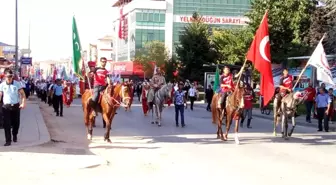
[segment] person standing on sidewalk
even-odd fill
[[[316,92],[312,85],[312,83],[310,82],[308,87],[304,90],[307,94],[308,92],[308,96],[305,102],[306,110],[306,122],[311,123],[311,114],[314,103],[315,95],[316,97]]]
[[[4,145],[5,146],[10,146],[12,141],[12,134],[13,136],[13,142],[17,142],[17,136],[20,124],[20,109],[24,109],[26,101],[25,93],[22,86],[20,82],[13,80],[14,74],[12,70],[8,69],[7,68],[4,72],[6,78],[5,81],[0,84],[0,99],[2,96],[3,100],[3,106],[2,110],[3,110],[4,123],[3,128],[4,126],[5,136],[6,141]]]
[[[173,100],[175,107],[175,115],[176,127],[180,126],[179,125],[178,118],[180,113],[181,119],[181,126],[184,127],[185,127],[184,116],[184,105],[186,102],[186,98],[185,93],[187,92],[183,90],[184,85],[183,82],[180,82],[179,84],[179,88],[178,90],[174,92],[174,102]]]
[[[318,131],[322,131],[322,119],[324,122],[324,128],[325,132],[328,132],[329,130],[329,122],[328,124],[329,119],[328,115],[330,107],[331,100],[329,95],[326,92],[325,94],[325,90],[322,86],[319,90],[319,93],[316,98],[316,109],[318,120]]]
[[[63,117],[63,87],[60,79],[58,79],[57,78],[56,83],[53,87],[53,91],[52,91],[54,96],[53,97],[53,98],[55,102],[56,116],[60,116]]]
[[[190,108],[193,112],[193,107],[195,100],[197,100],[198,95],[196,94],[198,94],[195,83],[193,84],[192,84],[188,92],[188,96],[190,101]]]
[[[212,85],[208,85],[208,89],[207,87],[205,94],[207,102],[207,107],[206,109],[207,111],[211,111],[211,104],[214,92],[211,86]]]

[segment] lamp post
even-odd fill
[[[15,71],[19,71],[18,60],[19,56],[18,55],[18,46],[19,48],[18,43],[18,0],[15,0]]]

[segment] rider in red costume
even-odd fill
[[[217,108],[221,108],[221,105],[226,102],[225,101],[227,96],[234,91],[234,88],[233,75],[232,75],[228,66],[225,66],[223,71],[223,75],[220,78],[221,86],[220,84],[221,89],[220,87],[221,93],[220,91],[221,97],[222,98],[220,98],[217,106],[219,107]]]
[[[111,81],[109,77],[108,79],[108,72],[105,67],[107,62],[107,59],[104,57],[103,56],[100,60],[100,66],[95,68],[95,71],[93,71],[94,75],[94,80],[93,95],[89,103],[92,109],[93,109],[93,113],[96,117],[97,108],[98,108],[97,106],[100,92],[101,92],[106,88],[107,84],[111,84]]]
[[[280,79],[280,91],[276,96],[276,98],[281,99],[293,91],[293,80],[294,80],[293,76],[288,74],[288,69],[285,68],[283,71],[283,75]],[[295,117],[300,116],[297,113],[297,111],[295,111]]]
[[[293,76],[288,74],[288,70],[286,69],[283,70],[283,75],[280,79],[280,93],[281,97],[283,97],[291,92],[292,92],[293,84]]]

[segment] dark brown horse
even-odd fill
[[[106,131],[104,135],[104,141],[111,142],[110,137],[110,132],[113,118],[114,118],[117,109],[121,106],[129,106],[130,100],[129,90],[127,85],[118,84],[113,86],[109,85],[100,95],[98,105],[100,105],[98,112],[102,113],[102,117],[106,124]],[[93,125],[95,122],[95,117],[92,113],[92,110],[88,103],[93,93],[89,90],[86,90],[82,96],[82,105],[84,113],[84,120],[87,130],[87,137],[90,141],[92,139]]]
[[[217,103],[220,97],[219,93],[214,94],[211,105],[213,106],[211,107],[212,113],[212,122],[217,125],[217,138],[226,141],[228,137],[228,133],[230,129],[232,122],[232,120],[235,120],[235,141],[238,145],[239,143],[238,131],[239,127],[239,119],[241,115],[241,113],[244,107],[244,88],[242,84],[241,82],[239,86],[235,88],[235,90],[232,94],[227,97],[224,107],[220,108],[217,107]],[[226,131],[224,137],[223,134],[222,127],[224,116],[226,119]]]

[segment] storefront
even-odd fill
[[[111,72],[116,74],[120,74],[122,79],[125,81],[143,79],[145,74],[142,65],[135,62],[129,61],[127,62],[115,62],[111,63]]]

